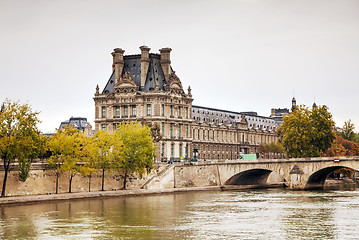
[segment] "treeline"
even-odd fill
[[[344,123],[343,129],[335,129],[335,124],[330,113],[325,105],[321,106],[315,106],[311,109],[303,105],[296,106],[292,113],[283,117],[283,124],[278,128],[279,143],[283,146],[286,156],[294,158],[307,157],[334,156],[359,156],[359,133],[354,132],[355,126],[350,120]]]
[[[4,170],[4,176],[1,197],[5,197],[6,183],[11,164],[17,159],[19,166],[19,180],[24,182],[28,178],[31,164],[33,160],[41,156],[46,158],[50,168],[54,170],[56,174],[56,193],[58,193],[58,180],[61,174],[68,173],[69,179],[69,192],[71,192],[72,179],[76,174],[80,174],[85,177],[89,177],[89,192],[91,189],[91,175],[100,170],[102,173],[102,184],[101,189],[104,190],[105,171],[115,171],[120,173],[123,178],[123,189],[126,189],[127,178],[135,173],[141,176],[152,169],[153,159],[155,156],[155,148],[151,134],[151,129],[146,124],[142,125],[136,122],[119,124],[117,130],[110,134],[105,131],[101,130],[96,133],[94,137],[88,136],[81,131],[70,127],[66,127],[57,131],[55,135],[49,138],[41,134],[36,125],[39,123],[38,112],[33,112],[31,108],[28,104],[22,105],[17,102],[13,102],[6,100],[1,107],[0,116],[0,156]],[[153,132],[158,132],[156,128]]]
[[[354,132],[355,128],[354,124],[352,123],[350,119],[349,120],[345,122],[343,127],[334,133],[336,133],[336,138],[333,142],[332,146],[325,152],[324,156],[358,156],[359,154],[359,133]]]
[[[259,153],[262,158],[283,158],[284,156],[284,148],[282,144],[278,142],[272,142],[270,143],[264,143],[259,145],[258,149]]]

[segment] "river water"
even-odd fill
[[[192,192],[162,195],[135,197],[67,201],[18,206],[8,206],[0,207],[0,239],[174,239],[178,240],[185,239],[359,239],[359,191],[294,191],[275,189],[259,190]]]

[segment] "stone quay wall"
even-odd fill
[[[54,170],[50,169],[45,160],[36,160],[31,166],[28,178],[24,183],[19,180],[18,168],[16,163],[12,166],[7,178],[6,191],[6,196],[19,196],[32,195],[55,194],[56,190],[56,175]],[[91,178],[81,176],[78,172],[72,179],[72,192],[89,192],[89,181],[91,181],[90,188],[91,186],[91,192],[101,191],[102,177],[102,170],[96,171],[98,172],[93,173]],[[105,179],[104,190],[107,191],[120,190],[123,186],[123,178],[119,173],[115,172],[105,171]],[[128,179],[126,189],[139,189],[151,178],[164,167],[160,165],[154,165],[154,168],[151,173],[145,175],[142,179],[135,177]],[[69,174],[65,172],[60,175],[58,193],[67,193],[69,190]],[[0,187],[2,188],[4,176],[4,171],[2,167],[0,170]]]

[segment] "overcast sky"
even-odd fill
[[[352,119],[359,132],[359,113],[357,105],[359,101],[359,0],[330,0],[235,0],[231,1],[193,0],[136,0],[126,1],[114,0],[100,1],[94,0],[28,1],[0,0],[0,102],[7,98],[30,104],[34,110],[40,111],[40,129],[44,132],[56,131],[61,122],[72,117],[86,117],[94,127],[94,105],[93,98],[97,83],[102,90],[111,74],[112,50],[118,47],[124,49],[126,54],[140,54],[139,47],[144,44],[150,47],[152,53],[159,53],[158,48],[172,47],[171,59],[173,68],[181,80],[186,91],[191,86],[195,105],[234,111],[255,111],[264,116],[269,116],[271,108],[290,108],[293,94],[299,104],[312,105],[315,100],[318,105],[327,105],[338,127],[342,126],[345,120]]]

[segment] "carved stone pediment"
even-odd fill
[[[138,87],[133,78],[130,74],[129,72],[125,72],[115,84],[114,87],[115,93],[119,94],[122,93],[134,93],[137,91]]]
[[[176,75],[174,71],[173,71],[169,77],[169,80],[167,82],[167,89],[173,94],[184,94],[183,87],[181,82],[177,75]]]

